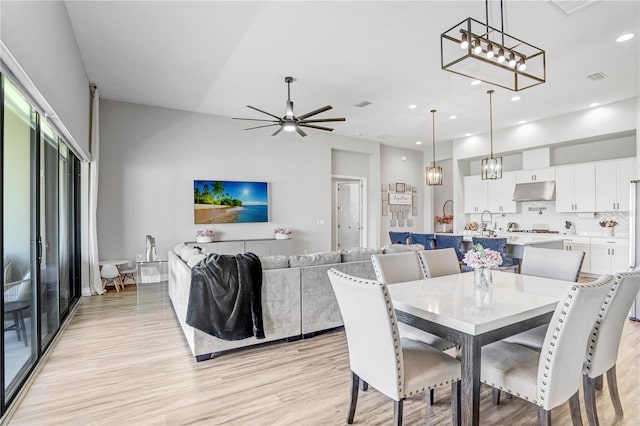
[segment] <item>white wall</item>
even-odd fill
[[[272,238],[275,226],[286,226],[293,230],[294,249],[296,253],[324,251],[331,249],[331,151],[336,147],[369,154],[369,163],[380,163],[378,143],[311,131],[306,138],[284,132],[273,138],[268,130],[244,131],[245,123],[221,117],[125,103],[102,100],[100,114],[101,159],[99,184],[98,217],[99,252],[102,258],[133,258],[144,251],[145,234],[151,234],[155,237],[159,255],[164,256],[177,242],[194,240],[196,229],[213,228],[218,239]],[[266,181],[270,183],[270,223],[194,225],[193,210],[193,179]],[[376,168],[369,176],[370,186],[379,190],[379,176]],[[370,202],[379,205],[379,191],[371,191]],[[375,217],[370,225],[375,232],[379,226]],[[378,246],[377,237],[369,245]],[[325,220],[323,225],[318,224],[318,219]]]
[[[425,211],[430,211],[431,207],[431,195],[426,195],[428,191],[424,182],[425,177],[423,153],[419,151],[382,145],[381,150],[380,177],[382,186],[397,182],[418,186],[417,194],[418,216],[409,216],[413,221],[413,226],[396,227],[390,228],[391,213],[387,216],[382,216],[380,225],[381,235],[381,244],[384,245],[389,243],[388,231],[395,231],[400,232],[404,231],[420,233],[424,233]],[[380,212],[380,204],[370,204],[370,209],[375,209]],[[401,158],[406,157],[406,161]]]
[[[0,6],[0,37],[7,48],[68,130],[77,144],[76,148],[85,156],[89,156],[89,83],[64,2],[60,1],[1,1]],[[18,70],[11,70],[14,74],[18,74]]]

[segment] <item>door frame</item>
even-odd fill
[[[334,197],[332,216],[336,219],[333,224],[333,232],[336,237],[333,243],[333,249],[337,249],[338,227],[338,214],[337,210],[338,202],[338,193],[337,189],[339,183],[359,183],[360,187],[360,198],[361,202],[360,207],[361,239],[361,247],[368,247],[368,234],[367,207],[368,203],[367,196],[367,178],[360,176],[338,175],[331,175]]]

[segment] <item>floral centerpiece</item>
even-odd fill
[[[210,229],[206,229],[202,230],[198,230],[196,233],[196,241],[199,243],[208,243],[213,241],[214,233],[214,231]]]
[[[453,223],[453,215],[446,215],[446,214],[442,216],[436,216],[435,219],[436,223],[440,224],[442,229],[442,232],[446,232],[448,229],[449,225]]]
[[[472,250],[468,251],[463,258],[463,262],[474,269],[474,282],[477,287],[487,287],[491,285],[492,280],[491,269],[500,266],[503,261],[501,254],[497,251],[490,249],[486,249],[480,244],[475,244]]]
[[[289,239],[292,233],[291,229],[280,227],[274,229],[275,237],[277,239]]]

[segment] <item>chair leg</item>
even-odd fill
[[[453,426],[460,426],[461,422],[461,402],[460,404],[461,396],[461,381],[457,381],[452,383],[451,396],[451,406],[453,421]]]
[[[352,371],[351,393],[350,398],[350,403],[348,415],[347,420],[347,424],[353,424],[357,402],[358,397],[358,393],[360,378]]]
[[[603,376],[601,375],[595,378],[595,389],[600,390],[604,389],[603,388]]]
[[[401,426],[403,422],[403,400],[401,399],[398,401],[394,401],[394,425],[399,426]]]
[[[434,404],[435,396],[435,389],[433,388],[429,390],[428,401],[428,405],[431,406]]]
[[[364,392],[368,391],[368,383],[365,381],[361,379],[360,380],[360,390],[362,390]]]
[[[544,408],[540,407],[538,409],[538,425],[541,426],[551,426],[551,411],[549,410],[545,410]]]
[[[588,422],[590,426],[595,426],[599,425],[597,413],[595,390],[596,379],[590,377],[585,374],[583,377],[583,385],[584,399]]]
[[[573,426],[583,426],[581,415],[579,395],[579,389],[569,400],[570,409],[572,421]]]
[[[501,392],[500,390],[496,388],[492,388],[492,399],[493,405],[499,405]]]
[[[617,416],[623,417],[623,411],[621,403],[617,385],[616,368],[615,363],[607,372],[607,380],[610,396]]]

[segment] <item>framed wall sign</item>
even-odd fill
[[[388,200],[389,205],[412,205],[412,196],[411,194],[399,193],[389,193],[389,202]]]

